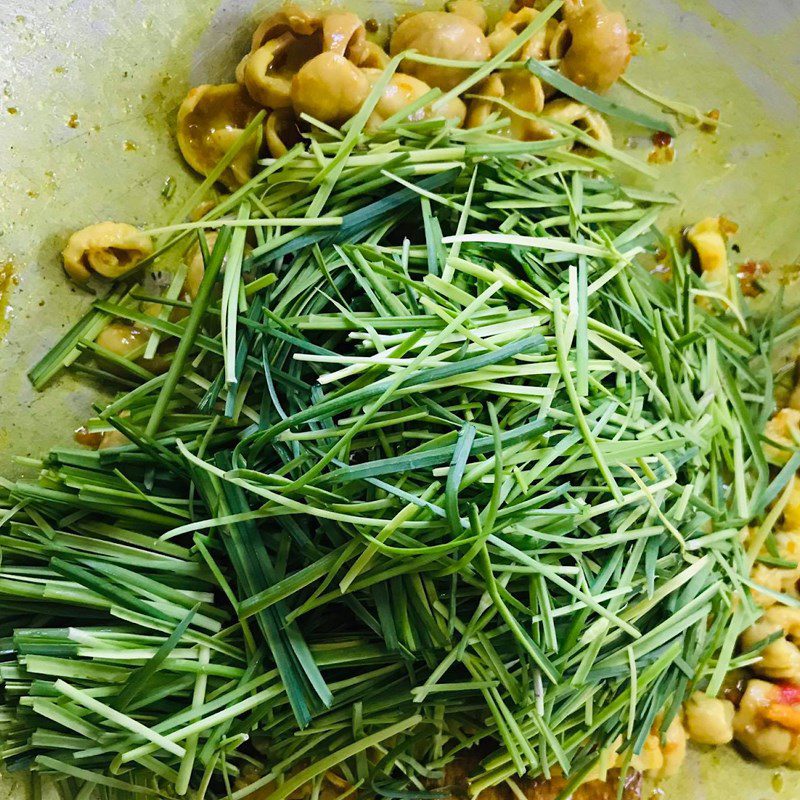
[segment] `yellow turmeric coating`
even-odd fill
[[[153,246],[151,238],[128,223],[103,222],[88,226],[72,234],[62,252],[63,265],[66,272],[75,282],[82,283],[88,281],[93,272],[106,278],[115,279],[123,276],[136,268],[139,263],[153,252]]]

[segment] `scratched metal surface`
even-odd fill
[[[147,225],[162,221],[189,191],[194,180],[183,166],[173,143],[172,122],[177,106],[190,83],[225,79],[243,48],[256,6],[249,0],[0,0],[0,264],[12,261],[20,280],[12,296],[13,316],[9,332],[0,345],[0,476],[18,470],[11,455],[35,455],[51,444],[68,441],[101,388],[62,378],[41,395],[31,391],[24,372],[86,308],[92,297],[64,281],[57,255],[69,231],[99,219],[119,219]],[[703,109],[721,108],[724,125],[714,137],[689,130],[678,138],[676,163],[663,167],[661,182],[682,198],[665,223],[669,228],[708,213],[723,213],[740,223],[739,243],[744,256],[784,263],[798,259],[800,199],[795,183],[800,172],[800,0],[620,0],[634,26],[644,34],[644,45],[629,74],[655,91],[691,102]],[[800,798],[798,773],[780,773],[742,761],[730,748],[713,753],[691,753],[688,767],[677,780],[660,787],[666,800],[756,800]],[[348,4],[381,19],[423,2],[358,2]],[[0,797],[21,795],[18,782],[2,780]],[[168,203],[160,191],[169,177],[179,188]],[[647,141],[630,141],[646,155]]]

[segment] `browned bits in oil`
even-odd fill
[[[770,263],[752,260],[748,260],[739,266],[737,273],[743,295],[747,297],[755,297],[764,292],[764,289],[760,282],[763,277],[770,272],[771,268]]]
[[[648,162],[655,164],[662,164],[674,162],[675,154],[674,148],[669,147],[667,148],[655,148],[648,156]]]
[[[706,115],[707,120],[701,125],[701,129],[706,132],[715,132],[717,129],[720,117],[720,113],[719,109],[711,109]]]
[[[722,688],[722,697],[731,702],[738,707],[747,686],[748,676],[740,670],[731,672],[726,678]]]
[[[665,249],[660,248],[654,253],[655,266],[649,271],[655,276],[667,282],[671,277],[672,268],[669,259],[669,254]]]
[[[13,262],[8,261],[0,265],[0,290],[3,290],[10,281],[16,283],[15,271]]]
[[[628,33],[628,42],[632,55],[639,55],[646,44],[643,34],[638,31],[630,30]]]
[[[7,107],[7,113],[11,115],[15,115],[19,113],[17,107]]]
[[[80,445],[88,447],[97,450],[102,440],[102,434],[98,432],[91,432],[84,426],[74,431],[73,437],[75,442]]]
[[[130,140],[125,140],[123,143],[123,150],[130,152],[138,150],[138,145],[134,142]]]
[[[364,23],[366,31],[370,33],[375,33],[379,31],[380,26],[378,22],[375,18],[369,18]]]
[[[672,141],[672,136],[667,133],[662,131],[658,131],[653,134],[652,139],[654,146],[659,147],[666,147],[671,145]]]
[[[654,133],[651,140],[653,144],[654,148],[648,156],[649,163],[669,163],[674,160],[675,154],[672,136],[665,132],[659,131]]]
[[[17,285],[19,281],[15,271],[13,262],[8,261],[0,265],[0,296],[10,290],[11,286]]]
[[[0,339],[1,341],[10,324],[12,311],[10,303],[10,295],[12,290],[19,282],[14,266],[13,262],[10,261],[0,264]]]
[[[73,129],[78,128],[80,123],[79,118],[77,113],[72,113],[68,119],[67,126]]]

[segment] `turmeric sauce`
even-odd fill
[[[10,325],[12,314],[12,308],[10,300],[13,289],[19,282],[12,262],[9,261],[0,265],[0,343],[4,338]]]

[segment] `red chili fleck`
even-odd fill
[[[779,695],[779,703],[786,705],[795,705],[800,704],[800,685],[789,683],[778,683]]]

